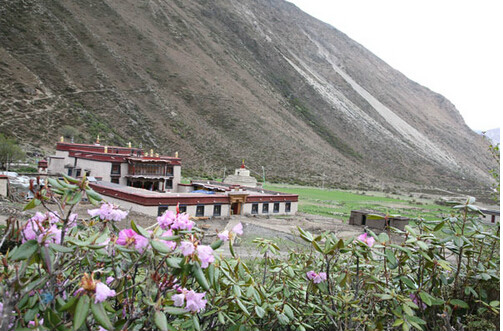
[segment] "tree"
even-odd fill
[[[26,156],[24,152],[16,143],[15,139],[5,137],[4,135],[0,133],[0,169],[4,169],[8,171],[10,165],[13,161],[17,161],[24,160]]]

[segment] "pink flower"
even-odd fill
[[[210,265],[208,264],[214,262],[215,258],[213,254],[213,250],[210,246],[204,245],[199,245],[197,248],[197,253],[198,257],[201,262],[201,268],[206,268]]]
[[[177,244],[174,241],[162,240],[162,237],[166,237],[173,236],[172,230],[170,229],[161,234],[161,235],[159,239],[155,239],[157,240],[164,244],[165,244],[165,246],[171,250],[173,250],[175,249]]]
[[[207,302],[207,300],[204,300],[205,292],[201,293],[197,293],[192,290],[188,291],[184,287],[179,294],[172,295],[171,298],[174,302],[174,306],[183,307],[185,300],[186,302],[185,310],[193,312],[199,312],[200,310],[204,309]]]
[[[233,234],[240,235],[244,234],[243,233],[243,227],[241,223],[237,223],[232,229],[230,233],[228,232],[230,231],[226,230],[222,232],[217,234],[220,240],[225,241],[227,241],[233,238]]]
[[[107,285],[111,285],[109,284],[112,283],[115,279],[114,277],[110,276],[108,278],[107,276],[106,283]]]
[[[74,213],[72,213],[69,217],[67,225],[69,229],[70,228],[74,227],[78,224],[77,223],[78,214]]]
[[[116,291],[112,290],[106,285],[101,282],[97,282],[96,285],[95,303],[102,302],[108,298],[108,297],[112,297],[116,295]]]
[[[171,295],[171,299],[174,301],[174,305],[179,307],[183,306],[185,298],[185,294],[183,293],[179,294],[176,294],[172,296]]]
[[[167,210],[164,214],[158,217],[157,218],[158,223],[161,228],[165,230],[168,230],[174,222],[176,218],[176,216],[174,212]]]
[[[313,271],[310,271],[306,273],[307,278],[312,281],[316,284],[323,282],[321,281],[326,281],[327,277],[326,273],[324,272],[320,272],[319,274]]]
[[[357,239],[362,242],[365,243],[368,247],[372,247],[375,242],[375,239],[372,237],[367,235],[367,233],[364,233],[359,236],[358,237]]]
[[[135,249],[140,253],[143,253],[144,249],[148,246],[149,242],[148,239],[136,233],[134,230],[130,229],[124,229],[119,232],[119,235],[116,243],[120,245],[126,246],[128,247],[132,245],[134,245]]]
[[[197,293],[192,290],[191,290],[187,292],[185,296],[186,300],[186,305],[185,309],[186,309],[192,312],[198,312],[203,309],[204,309],[207,302],[208,301],[203,299],[204,295],[205,297],[205,292],[201,293]]]
[[[217,234],[218,238],[223,241],[228,241],[229,239],[229,232],[230,231],[226,230],[222,232]]]
[[[184,241],[180,243],[180,249],[182,253],[184,256],[188,256],[193,254],[195,250],[194,244],[192,242]]]
[[[310,272],[309,270],[306,274],[307,278],[310,280],[314,279],[315,278],[317,274],[312,269]]]
[[[102,220],[115,221],[120,221],[128,216],[128,212],[126,211],[119,210],[118,207],[110,203],[103,203],[98,209],[88,210],[88,212],[91,217],[95,217],[100,216],[98,217]]]
[[[180,214],[178,214],[174,222],[171,226],[172,229],[185,230],[186,230],[190,231],[194,225],[194,222],[190,221],[189,216],[188,214],[184,213]]]
[[[238,235],[243,235],[243,227],[241,223],[239,223],[232,228],[232,232],[233,232]]]

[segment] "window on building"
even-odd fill
[[[187,211],[187,206],[185,205],[180,205],[179,208],[179,213],[186,213]]]
[[[120,174],[121,172],[121,170],[120,163],[113,163],[112,166],[111,170],[111,174]]]
[[[119,184],[119,178],[111,178],[111,183]]]
[[[213,212],[213,216],[221,216],[221,205],[214,205]]]
[[[68,168],[67,176],[68,174],[68,176],[72,176],[72,168]]]
[[[172,166],[168,166],[166,169],[166,176],[172,176],[173,174],[173,168]]]
[[[168,206],[159,206],[158,209],[158,216],[160,216],[165,213],[168,209]]]
[[[286,202],[285,205],[285,212],[287,213],[291,211],[291,202]]]
[[[173,181],[171,179],[167,179],[169,180],[166,180],[165,187],[165,189],[173,189]]]
[[[74,169],[76,170],[75,173],[75,177],[80,177],[81,175],[81,169]]]
[[[204,216],[204,205],[198,205],[196,208],[196,217],[200,217]]]
[[[268,213],[269,211],[269,204],[267,203],[263,203],[262,209],[262,213]]]
[[[279,213],[279,211],[280,207],[279,209],[280,204],[279,202],[275,202],[273,206],[273,212],[275,213]]]
[[[253,203],[252,205],[251,214],[258,214],[258,203]]]
[[[89,170],[85,170],[86,177],[89,177],[91,175],[91,171]]]

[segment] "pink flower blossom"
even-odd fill
[[[324,272],[320,272],[319,274],[314,271],[310,271],[306,273],[307,278],[312,281],[316,284],[323,282],[321,281],[326,281],[327,277],[326,273]]]
[[[239,223],[232,228],[232,232],[238,235],[243,235],[243,227],[241,223]]]
[[[189,220],[189,215],[185,213],[183,213],[177,215],[175,220],[173,224],[171,226],[172,229],[185,230],[186,230],[190,231],[194,225],[194,222]]]
[[[162,237],[166,237],[173,236],[172,230],[170,229],[161,234],[161,235],[159,239],[155,239],[157,240],[164,244],[165,244],[165,246],[171,250],[173,250],[175,249],[177,244],[173,241],[163,240]]]
[[[166,230],[170,229],[171,225],[175,222],[176,216],[174,212],[169,210],[168,209],[165,213],[158,217],[157,218],[158,223],[161,228],[165,230]]]
[[[194,244],[192,242],[184,241],[180,243],[180,249],[183,255],[185,256],[189,256],[193,254],[195,250]]]
[[[372,236],[368,236],[367,233],[364,233],[359,236],[358,237],[357,239],[362,242],[366,244],[368,247],[372,247],[375,242],[375,240]]]
[[[106,284],[109,285],[115,280],[115,278],[111,276],[108,276],[106,280]]]
[[[186,305],[185,309],[186,309],[192,312],[198,312],[203,309],[204,309],[207,302],[208,301],[203,299],[204,295],[205,297],[205,292],[201,293],[197,293],[192,290],[191,290],[187,292],[185,296],[186,300]]]
[[[179,294],[176,294],[170,297],[174,301],[174,305],[180,307],[182,307],[184,303],[185,298],[185,294],[183,293]]]
[[[197,253],[198,257],[201,262],[201,268],[206,268],[210,265],[208,264],[214,262],[215,258],[213,254],[213,250],[210,246],[204,245],[198,245],[197,249]]]
[[[230,231],[226,230],[222,232],[217,234],[218,238],[223,241],[228,241],[229,239],[229,232]]]
[[[92,217],[98,217],[102,220],[113,221],[120,221],[127,217],[128,213],[129,212],[118,209],[118,207],[110,203],[104,203],[99,207],[101,208],[96,209],[88,210],[89,215]]]
[[[72,213],[69,217],[67,225],[69,229],[70,228],[74,227],[78,224],[77,223],[78,214],[74,213]]]
[[[244,234],[243,233],[243,227],[241,223],[237,223],[232,229],[230,233],[228,232],[230,231],[226,230],[222,232],[217,234],[220,240],[225,241],[227,241],[233,238],[233,234],[240,235]]]
[[[130,229],[124,229],[119,232],[119,235],[116,243],[120,245],[126,246],[128,247],[132,245],[134,245],[135,249],[140,253],[142,253],[149,244],[149,243],[148,239],[136,233],[134,230]]]
[[[112,290],[106,285],[101,282],[97,282],[96,284],[95,303],[102,302],[108,298],[108,297],[112,297],[116,295],[116,291]]]

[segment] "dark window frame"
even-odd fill
[[[269,212],[269,203],[263,203],[262,208],[262,213],[264,214],[268,214]]]
[[[111,168],[111,174],[114,175],[120,175],[121,173],[121,164],[119,163],[112,163]],[[114,172],[114,168],[116,169]]]
[[[205,209],[205,205],[197,205],[196,208],[196,215],[194,216],[199,217],[203,217],[204,215]],[[202,212],[201,213],[200,208],[202,208]]]
[[[280,204],[279,202],[275,202],[273,205],[273,213],[279,213],[280,209]]]
[[[291,202],[286,202],[285,205],[285,212],[288,213],[286,212],[291,212]]]
[[[221,204],[215,204],[213,208],[213,216],[221,216]]]
[[[252,203],[251,210],[251,214],[258,214],[258,208],[259,204],[257,203]]]

